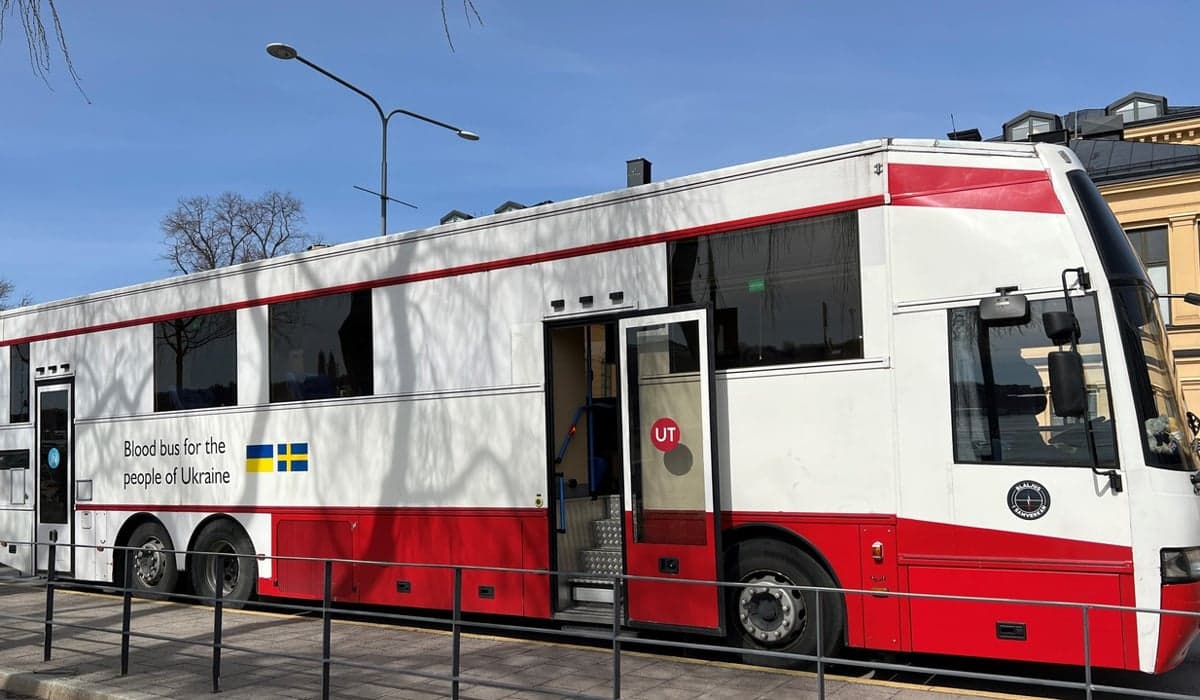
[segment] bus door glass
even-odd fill
[[[619,321],[622,397],[626,570],[630,577],[626,589],[626,616],[630,625],[722,630],[721,594],[718,586],[684,582],[718,580],[719,522],[712,410],[712,358],[708,310],[703,309],[639,316]]]
[[[71,488],[73,481],[73,394],[71,382],[60,382],[38,384],[36,391],[37,476],[36,497],[37,524],[36,539],[38,543],[36,568],[40,572],[49,571],[47,543],[56,542],[55,571],[72,574],[73,550],[69,545],[73,543]]]

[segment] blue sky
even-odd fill
[[[1200,2],[1056,2],[1007,4],[974,2],[657,2],[610,0],[604,2],[475,0],[485,25],[467,25],[460,0],[446,0],[456,52],[444,37],[438,0],[391,2],[87,2],[58,0],[73,60],[91,104],[84,101],[57,58],[46,86],[30,69],[22,36],[11,23],[0,47],[0,242],[0,275],[40,302],[166,277],[159,223],[180,197],[234,191],[255,197],[270,189],[290,191],[304,202],[310,231],[330,243],[367,238],[378,233],[378,200],[351,187],[379,187],[379,120],[367,101],[299,63],[274,60],[263,49],[268,42],[290,42],[305,57],[374,94],[386,109],[404,107],[482,134],[475,144],[411,119],[393,118],[389,133],[389,192],[421,208],[390,207],[389,228],[395,232],[432,226],[450,208],[483,215],[508,199],[526,203],[569,198],[623,187],[625,160],[643,155],[652,161],[656,180],[809,149],[883,136],[942,137],[955,124],[995,136],[1003,122],[1029,108],[1055,112],[1106,104],[1136,89],[1166,95],[1172,105],[1200,104],[1193,57]]]

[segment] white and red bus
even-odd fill
[[[221,584],[226,596],[319,597],[321,564],[268,557],[289,556],[548,570],[552,575],[473,570],[464,576],[464,610],[548,619],[609,621],[614,613],[610,573],[639,576],[628,583],[622,612],[628,626],[715,633],[750,648],[814,652],[817,642],[813,594],[781,592],[779,584],[834,586],[873,593],[823,596],[824,640],[860,648],[1072,663],[1085,661],[1080,610],[889,596],[889,592],[988,596],[1200,611],[1200,501],[1154,292],[1125,237],[1071,150],[1046,145],[876,140],[754,163],[0,313],[0,538],[2,563],[25,572],[55,570],[84,581],[121,582],[126,562],[113,546],[134,546],[132,585],[164,593],[184,584],[205,595],[217,586],[205,555],[163,554],[168,550],[267,555],[228,560]],[[1158,673],[1178,664],[1198,630],[1195,619],[1094,610],[1090,619],[1092,663]],[[450,569],[337,564],[332,593],[341,601],[448,610],[452,594]],[[727,594],[674,579],[729,580],[756,584]]]

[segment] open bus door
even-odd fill
[[[682,582],[719,580],[719,504],[712,410],[713,382],[712,347],[708,309],[696,309],[623,318],[619,323],[620,364],[624,479],[624,529],[626,571],[631,577],[626,586],[626,619],[631,626],[684,628],[723,633],[723,598],[719,586]]]

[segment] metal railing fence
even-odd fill
[[[43,661],[52,660],[55,627],[119,634],[121,676],[129,675],[130,643],[135,638],[210,648],[211,661],[211,692],[220,693],[222,650],[310,663],[321,667],[321,698],[330,698],[332,666],[375,671],[380,667],[333,656],[332,623],[335,615],[449,628],[451,639],[449,672],[439,673],[409,668],[388,668],[391,673],[448,683],[451,698],[458,699],[463,684],[590,700],[603,700],[597,696],[559,689],[516,684],[463,673],[461,647],[464,629],[513,635],[519,633],[607,644],[612,656],[611,698],[621,698],[621,660],[623,647],[631,643],[656,649],[746,656],[807,664],[815,670],[818,698],[825,698],[829,665],[879,671],[935,675],[978,681],[1081,691],[1090,700],[1096,692],[1163,700],[1200,700],[1200,696],[1095,683],[1091,635],[1096,612],[1187,617],[1200,627],[1200,613],[1115,605],[937,594],[889,592],[846,588],[776,585],[781,591],[813,593],[813,623],[816,627],[816,654],[802,654],[761,649],[737,648],[691,640],[638,636],[623,629],[624,591],[628,581],[664,581],[660,578],[626,575],[602,575],[613,580],[614,601],[610,625],[596,626],[594,630],[563,629],[487,619],[466,619],[463,612],[463,573],[472,571],[557,577],[572,576],[571,572],[550,570],[306,557],[251,555],[163,549],[155,551],[165,556],[196,555],[194,562],[210,556],[216,590],[211,597],[174,592],[171,597],[213,606],[212,641],[207,643],[158,633],[132,630],[134,598],[162,599],[162,594],[132,586],[134,556],[124,556],[124,586],[61,580],[51,566],[46,574],[44,616],[36,619],[0,611],[0,618],[43,623]],[[822,594],[1014,605],[1079,610],[1081,624],[1083,680],[1076,681],[851,658],[824,654]],[[230,557],[260,560],[320,562],[324,571],[321,602],[321,656],[316,656],[252,648],[223,642],[225,598],[222,582],[225,565]],[[449,619],[434,615],[334,607],[334,565],[358,565],[453,570],[452,606]],[[65,588],[121,593],[121,623],[119,631],[55,618],[55,592]],[[255,602],[258,608],[282,612],[313,612],[313,606],[268,599]],[[670,578],[670,583],[731,589],[762,585]],[[47,549],[47,562],[55,562],[58,547],[86,547],[52,542],[9,542],[3,544]],[[127,547],[110,547],[115,551],[135,553],[143,550]]]

